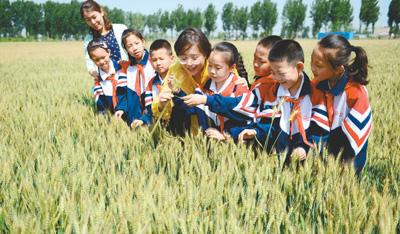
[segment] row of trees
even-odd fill
[[[218,36],[229,38],[246,38],[250,36],[246,32],[251,31],[253,37],[271,34],[279,16],[276,3],[271,0],[259,0],[249,7],[238,7],[230,2],[224,5],[220,14],[213,4],[209,4],[205,10],[195,9],[185,10],[182,5],[178,5],[176,9],[171,11],[160,10],[150,15],[128,12],[116,8],[106,9],[112,22],[125,24],[130,27],[146,32],[147,36],[158,36],[173,35],[189,26],[202,28],[210,37],[216,29],[218,16],[220,16],[224,32]],[[0,0],[0,35],[13,37],[21,35],[21,31],[25,31],[27,36],[45,35],[50,38],[73,37],[78,38],[87,33],[88,29],[79,14],[80,1],[73,0],[69,3],[59,3],[48,1],[42,4],[36,4],[30,1],[19,0],[11,2],[7,0]],[[328,31],[351,30],[353,8],[349,0],[315,0],[309,9],[312,21],[311,32],[314,38],[320,30]],[[282,28],[281,35],[288,38],[293,38],[298,36],[307,37],[310,31],[310,27],[305,27],[304,23],[308,7],[302,0],[286,0],[282,14]],[[362,0],[359,18],[365,26],[365,32],[369,32],[369,27],[371,24],[373,33],[379,14],[378,0]],[[389,9],[388,22],[392,32],[398,34],[400,19],[400,0],[392,0]],[[362,29],[360,24],[359,32]]]

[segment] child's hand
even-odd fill
[[[302,161],[306,159],[307,155],[305,149],[301,147],[298,147],[294,149],[292,153],[292,156],[297,156],[299,159],[299,161]]]
[[[194,106],[202,104],[206,104],[207,98],[207,96],[205,95],[195,94],[191,94],[181,98],[184,100],[184,103],[191,107]]]
[[[207,137],[219,140],[225,140],[226,138],[224,134],[223,134],[218,130],[214,128],[209,128],[205,130],[205,133]]]
[[[118,118],[122,118],[122,116],[124,113],[124,111],[123,110],[119,110],[115,112],[114,116]]]
[[[172,73],[168,78],[167,82],[168,86],[172,93],[176,94],[180,92],[181,90],[179,82],[175,79],[175,74]]]
[[[89,71],[90,77],[91,75],[94,80],[98,78],[99,74],[96,70],[92,69],[94,70],[91,70]]]
[[[248,84],[246,79],[241,77],[239,77],[238,80],[237,80],[233,83],[236,85],[240,85],[246,87],[248,87]]]
[[[163,91],[165,92],[161,92],[158,97],[160,103],[164,103],[172,99],[173,98],[173,94],[172,93],[168,91]]]
[[[141,126],[145,123],[141,120],[135,119],[137,120],[135,120],[132,122],[131,127],[135,127],[136,128]]]
[[[240,142],[244,142],[245,140],[249,140],[255,138],[255,137],[257,133],[255,129],[246,129],[244,130],[239,134],[238,139]]]
[[[158,97],[159,103],[159,111],[163,111],[162,110],[168,101],[172,100],[173,96],[173,94],[169,91],[163,91],[165,92],[161,92]]]

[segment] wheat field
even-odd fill
[[[157,233],[161,232],[184,233],[252,233],[256,232],[281,233],[400,233],[400,113],[398,101],[400,97],[400,40],[354,40],[353,44],[365,47],[371,64],[369,92],[373,115],[374,127],[369,143],[367,164],[360,178],[355,177],[352,167],[342,164],[329,155],[310,155],[303,166],[299,166],[295,163],[284,170],[276,155],[256,155],[244,146],[210,141],[201,136],[196,137],[174,138],[162,131],[156,133],[158,138],[150,135],[148,129],[130,130],[120,121],[95,115],[91,92],[92,83],[84,67],[82,42],[0,43],[0,180],[0,233]],[[250,74],[255,41],[234,42],[242,53]],[[300,41],[305,51],[307,72],[309,68],[310,55],[316,40]]]

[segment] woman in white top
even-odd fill
[[[81,5],[80,9],[80,13],[82,18],[90,28],[90,33],[85,36],[84,43],[84,49],[86,61],[86,66],[89,73],[92,77],[97,78],[99,74],[97,66],[93,62],[90,58],[87,52],[87,46],[91,40],[95,39],[98,40],[103,40],[107,44],[111,54],[111,59],[117,62],[121,60],[128,60],[128,56],[122,46],[121,41],[123,31],[128,28],[122,24],[112,24],[110,20],[108,19],[106,11],[94,0],[85,0]]]

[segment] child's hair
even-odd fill
[[[167,40],[163,39],[158,39],[154,41],[153,42],[150,46],[150,53],[151,53],[156,50],[162,49],[163,48],[167,50],[170,56],[171,54],[172,56],[172,49],[171,45]]]
[[[278,42],[272,47],[272,48],[269,53],[269,57],[268,58],[270,62],[280,62],[287,61],[287,63],[294,65],[298,63],[299,62],[303,62],[304,64],[304,55],[303,50],[300,44],[297,42],[293,40],[282,40]]]
[[[223,52],[229,55],[228,56],[226,63],[227,62],[229,66],[233,66],[235,64],[240,77],[245,78],[247,81],[248,77],[248,74],[244,66],[242,57],[238,50],[236,46],[229,42],[221,42],[217,44],[216,44],[212,50],[212,51],[216,51]]]
[[[126,41],[129,36],[133,35],[140,39],[140,40],[144,41],[144,38],[142,34],[138,31],[134,29],[128,28],[123,31],[121,41],[122,41],[122,45],[126,51]]]
[[[104,8],[99,5],[96,1],[92,0],[86,0],[85,2],[84,0],[80,7],[80,14],[82,19],[84,19],[84,14],[85,12],[89,12],[96,11],[100,13],[103,13],[103,18],[106,30],[110,30],[112,27],[112,23],[108,18],[107,13],[104,9]],[[92,34],[94,38],[97,38],[101,36],[100,32],[98,32],[95,30],[91,28],[90,29]]]
[[[174,45],[174,49],[178,57],[179,56],[183,54],[183,53],[194,45],[198,46],[201,53],[207,58],[208,58],[211,52],[211,45],[207,37],[206,36],[200,29],[189,27],[182,32],[177,39]]]
[[[321,48],[328,49],[323,51],[324,55],[327,59],[333,69],[343,65],[347,69],[348,69],[353,80],[358,83],[365,85],[370,81],[367,80],[368,72],[368,59],[365,50],[361,47],[356,46],[352,46],[349,41],[345,38],[341,36],[333,34],[330,34],[319,41],[318,43]],[[350,65],[351,52],[355,51],[355,56],[354,60]]]
[[[96,39],[91,40],[87,46],[87,51],[90,58],[92,58],[92,54],[91,53],[96,49],[101,48],[107,51],[109,51],[109,49],[105,41]]]
[[[260,40],[257,44],[257,46],[260,45],[265,48],[271,48],[278,42],[282,40],[283,39],[279,36],[274,35],[270,35],[270,36],[265,37]]]

